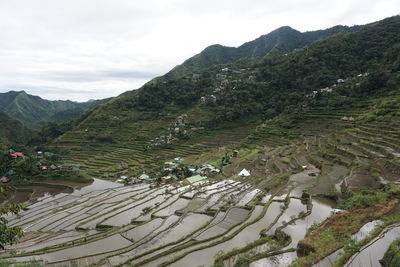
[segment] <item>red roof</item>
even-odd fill
[[[22,153],[24,152],[14,152],[16,153],[12,153],[11,156],[15,158],[19,157],[26,158],[28,158]]]

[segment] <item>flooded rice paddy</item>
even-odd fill
[[[292,237],[292,242],[285,248],[295,248],[298,241],[304,238],[307,228],[315,222],[319,222],[330,216],[332,208],[325,200],[316,198],[312,200],[313,207],[309,215],[301,218],[299,216],[307,212],[307,205],[287,192],[279,196],[269,195],[242,183],[229,180],[215,183],[204,182],[194,185],[173,187],[169,185],[152,188],[145,184],[125,186],[119,184],[95,179],[91,185],[68,192],[43,196],[30,205],[30,209],[22,212],[17,216],[8,216],[10,224],[23,228],[26,236],[18,243],[8,247],[1,255],[8,260],[22,262],[33,260],[45,262],[51,266],[69,265],[72,260],[80,266],[91,264],[95,266],[135,265],[140,266],[156,266],[168,261],[170,266],[192,266],[193,262],[197,265],[211,266],[218,251],[226,252],[243,247],[259,239],[262,231],[271,236],[279,228]],[[287,253],[258,260],[251,266],[266,266],[273,263],[285,264],[296,258],[296,253]],[[254,253],[260,253],[272,248],[267,243],[253,247]],[[227,261],[229,266],[233,266],[238,257],[232,257]],[[301,180],[299,175],[294,178]]]

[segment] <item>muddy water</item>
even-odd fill
[[[236,189],[223,197],[220,201],[210,208],[213,210],[218,210],[224,206],[227,202],[232,200],[236,202],[239,201],[239,196],[243,191],[247,190],[243,187],[239,189]]]
[[[26,252],[33,251],[44,248],[44,247],[51,246],[67,242],[81,238],[97,233],[97,231],[90,231],[88,232],[83,232],[85,233],[79,232],[67,232],[58,236],[54,238],[51,238],[48,240],[43,241],[45,242],[41,242],[25,248],[21,250]]]
[[[164,220],[160,218],[157,218],[147,223],[136,227],[124,233],[123,236],[135,241],[139,240],[148,235],[152,232],[162,224]]]
[[[190,202],[190,200],[182,198],[179,198],[177,201],[161,210],[155,213],[156,216],[169,216],[175,213],[175,211],[180,210],[186,207],[187,207]]]
[[[56,208],[69,204],[76,201],[81,201],[85,200],[80,197],[85,194],[85,198],[92,196],[103,193],[94,192],[97,190],[103,190],[107,188],[114,188],[122,186],[116,183],[101,180],[97,179],[94,179],[93,183],[87,186],[75,190],[70,194],[62,193],[52,196],[48,196],[41,198],[38,202],[31,205],[28,211],[21,212],[18,217],[18,219],[10,220],[10,225],[19,225],[25,221],[36,219],[52,211]],[[47,190],[45,185],[41,186],[41,190],[45,191]],[[55,188],[50,186],[49,186],[49,188]]]
[[[18,261],[39,260],[43,259],[49,263],[59,262],[90,255],[102,254],[108,252],[117,250],[122,248],[127,247],[132,244],[131,242],[117,234],[114,235],[97,241],[96,241],[83,245],[73,247],[41,255],[35,256],[19,257],[14,259]]]
[[[0,196],[0,206],[3,202],[10,204],[25,203],[23,202],[29,203],[33,203],[38,201],[42,199],[48,198],[61,193],[72,193],[73,189],[67,186],[59,185],[34,184],[28,184],[26,185],[14,185],[15,191],[11,191],[7,193],[6,197]]]
[[[367,223],[363,226],[360,229],[356,234],[352,235],[352,239],[356,240],[357,241],[361,240],[368,236],[377,226],[382,225],[383,221],[379,220],[375,220]]]
[[[191,213],[193,214],[188,214],[178,225],[171,229],[169,229],[166,233],[165,231],[164,237],[159,240],[158,243],[160,245],[166,244],[177,240],[187,235],[197,229],[202,227],[212,219],[212,217],[206,215]]]
[[[257,261],[251,263],[249,267],[257,267],[276,266],[278,267],[289,266],[292,261],[296,258],[296,253],[294,252],[290,252],[292,253],[286,253],[273,256]]]
[[[271,198],[271,194],[267,194],[262,198],[261,202],[262,204],[266,204],[270,199]]]
[[[212,243],[216,241],[216,240],[220,240],[224,237],[220,237],[218,238],[208,242],[195,245],[188,248],[183,249],[178,252],[170,254],[164,257],[158,258],[159,259],[153,261],[148,264],[142,265],[145,266],[156,266],[160,264],[165,261],[170,260],[175,257],[181,254],[204,246]],[[250,216],[244,223],[252,222],[256,218],[261,214],[262,209],[258,208],[255,208]],[[238,225],[228,232],[231,233],[237,230],[240,226],[241,225]],[[242,210],[238,208],[234,209],[240,210]],[[187,266],[191,266],[193,265],[189,265]]]
[[[382,238],[379,239],[368,247],[367,247],[360,252],[349,265],[351,267],[362,266],[381,267],[379,260],[383,258],[384,254],[387,250],[392,242],[400,237],[400,227],[397,227],[391,230],[390,230],[384,234]]]
[[[288,222],[293,218],[297,217],[298,216],[300,212],[306,212],[306,210],[307,210],[305,205],[301,203],[301,201],[297,199],[291,199],[288,207],[280,217],[277,222],[271,228],[267,233],[271,235],[273,235],[274,234],[276,229],[281,226],[283,222]],[[280,205],[284,205],[281,202]]]
[[[249,203],[255,196],[261,192],[261,190],[260,189],[256,189],[246,194],[237,204],[237,206],[242,207],[243,207]]]
[[[259,239],[261,230],[269,226],[274,220],[280,211],[279,207],[280,203],[271,203],[265,215],[258,221],[246,227],[233,238],[225,242],[216,245],[209,248],[203,249],[189,254],[180,260],[176,262],[171,265],[176,267],[191,266],[191,263],[195,262],[198,265],[211,266],[214,261],[214,256],[218,251],[222,250],[226,252],[236,248],[244,247],[246,244]],[[256,206],[254,210],[255,214],[260,214],[263,208],[262,206]]]
[[[218,193],[214,193],[207,201],[204,205],[197,209],[196,212],[205,212],[213,206],[217,204],[223,197],[230,193],[234,191],[236,189],[229,189],[231,190],[223,191]]]
[[[158,248],[159,247],[181,239],[181,240],[190,234],[195,232],[209,222],[212,218],[210,216],[192,213],[190,213],[180,221],[174,227],[170,228],[163,232],[159,235],[151,240],[146,248],[146,250]],[[169,249],[169,247],[162,249],[147,255],[140,259],[139,261],[145,259]]]
[[[343,249],[339,249],[328,256],[326,257],[322,260],[316,264],[315,264],[311,267],[329,267],[334,265],[332,264],[344,254],[344,250]]]
[[[132,219],[134,219],[138,217],[142,214],[144,208],[151,207],[149,208],[154,208],[154,205],[161,203],[166,200],[166,196],[160,195],[159,196],[144,202],[144,203],[134,207],[115,215],[103,222],[102,223],[102,224],[107,225],[118,226],[122,226],[131,223]]]
[[[222,234],[228,230],[233,226],[242,222],[245,220],[249,213],[249,211],[244,209],[238,208],[233,208],[229,210],[228,210],[226,215],[223,220],[219,223],[214,225],[207,228],[203,233],[196,237],[197,240],[204,240]]]
[[[224,180],[224,183],[220,182],[218,187],[216,186],[212,187],[212,189],[208,189],[209,187],[204,188],[205,192],[198,194],[197,198],[198,197],[205,199],[209,196],[216,193],[227,190],[236,186],[240,183],[238,182],[234,182],[229,180],[228,179],[226,183]]]
[[[163,232],[176,223],[180,218],[180,217],[173,215],[165,219],[161,226],[159,227],[149,235],[147,236],[142,240],[140,240],[140,245],[137,247],[128,252],[113,256],[108,259],[111,265],[118,265],[141,253],[145,252],[151,249],[158,241],[163,236]]]
[[[89,185],[81,188],[77,190],[74,190],[73,194],[81,196],[94,191],[97,191],[109,189],[121,187],[123,187],[123,185],[122,184],[104,180],[94,178],[94,182]]]
[[[287,248],[296,248],[299,241],[305,238],[307,229],[314,223],[318,223],[329,217],[333,208],[331,203],[328,199],[320,198],[312,198],[313,208],[310,215],[302,219],[296,220],[294,224],[286,226],[283,230],[286,233],[291,237],[292,241]],[[293,253],[286,253],[267,258],[261,259],[251,264],[252,267],[263,266],[287,266],[298,257],[294,251]],[[284,213],[278,221],[276,225],[274,225],[268,233],[273,234],[276,228],[282,225],[282,221],[288,221],[295,216],[297,217],[301,211],[306,211],[306,207],[297,199],[291,199],[288,209]]]
[[[205,230],[199,232],[194,235],[193,234],[193,239],[198,239],[196,238],[202,234],[202,233],[213,226],[218,224],[218,223],[222,222],[226,215],[226,213],[224,212],[218,212],[218,213],[205,229]]]

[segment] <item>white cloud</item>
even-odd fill
[[[96,98],[115,96],[125,91],[137,88],[153,77],[163,74],[189,57],[199,52],[207,46],[216,43],[232,46],[237,46],[284,25],[303,31],[321,29],[340,24],[349,25],[369,23],[400,12],[400,4],[398,0],[363,1],[359,0],[341,0],[335,1],[305,0],[301,1],[291,0],[274,1],[268,0],[190,0],[83,0],[1,0],[0,5],[0,91],[24,89],[28,92],[50,99],[71,99],[81,101]]]

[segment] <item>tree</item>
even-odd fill
[[[9,244],[13,244],[19,238],[23,236],[23,230],[18,227],[9,227],[8,224],[8,220],[3,216],[11,213],[17,215],[21,210],[25,210],[26,209],[26,205],[22,204],[11,204],[13,205],[5,206],[0,206],[0,249],[4,249],[5,245]],[[4,196],[6,191],[11,189],[11,187],[1,184],[0,185],[0,194]]]

